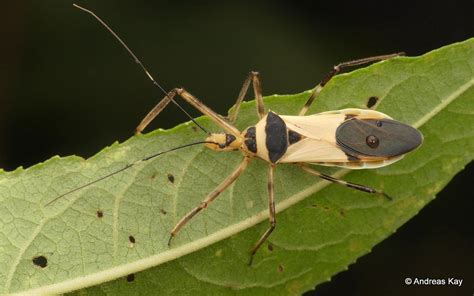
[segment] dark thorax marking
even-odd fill
[[[291,145],[301,140],[302,139],[302,135],[294,131],[290,130],[288,130],[288,140],[290,145]]]
[[[230,134],[226,134],[226,144],[225,142],[226,147],[230,145],[230,144],[236,140],[236,137],[235,136]]]
[[[268,151],[269,158],[272,163],[275,163],[286,153],[288,145],[288,133],[286,125],[284,121],[276,114],[272,112],[268,112],[265,128],[265,141],[266,147]]]
[[[256,128],[254,127],[250,127],[249,129],[248,127],[246,134],[244,135],[245,139],[245,141],[244,142],[248,150],[254,153],[257,153],[256,134]]]

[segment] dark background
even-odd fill
[[[312,88],[329,70],[332,65],[339,62],[373,55],[404,51],[409,55],[419,55],[442,46],[474,36],[474,1],[415,2],[385,1],[323,3],[271,1],[205,2],[183,4],[176,1],[101,1],[76,1],[97,12],[122,36],[165,88],[184,86],[221,114],[232,105],[248,70],[259,70],[262,75],[265,95],[295,93]],[[64,156],[73,154],[89,157],[116,140],[123,141],[131,136],[136,125],[161,96],[117,43],[89,16],[73,8],[70,1],[57,0],[3,2],[0,12],[0,167],[10,171],[19,166],[28,167],[56,155]],[[474,203],[467,187],[473,182],[474,168],[471,164],[466,170],[459,174],[437,198],[398,231],[351,267],[310,293],[321,295],[470,295],[474,292],[474,267],[472,217]],[[457,277],[465,280],[462,288],[434,287],[408,288],[403,282],[405,277]],[[188,119],[171,106],[149,128],[170,127]]]

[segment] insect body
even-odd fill
[[[391,119],[389,116],[377,111],[360,109],[345,109],[316,114],[308,116],[283,116],[270,111],[254,126],[247,128],[238,139],[227,133],[225,146],[235,147],[236,144],[248,155],[255,156],[273,164],[282,163],[312,163],[321,165],[345,167],[353,169],[381,167],[392,163],[402,158],[404,154],[416,148],[421,141],[421,134],[414,128]],[[206,145],[215,150],[221,150],[218,145],[212,144]],[[208,140],[216,142],[220,139],[209,137]],[[405,135],[401,139],[399,135]]]
[[[389,198],[385,193],[366,186],[347,182],[319,172],[310,167],[307,163],[329,166],[335,166],[353,169],[374,168],[383,167],[401,159],[405,154],[421,145],[423,139],[422,135],[417,129],[394,120],[387,115],[377,111],[361,109],[344,109],[305,116],[309,108],[328,81],[343,68],[391,58],[400,54],[390,54],[351,61],[337,65],[324,80],[315,87],[310,97],[297,116],[281,115],[266,110],[263,102],[260,79],[258,72],[251,72],[245,81],[237,99],[233,113],[227,119],[216,113],[183,88],[173,89],[149,112],[135,130],[139,133],[171,102],[179,106],[174,98],[179,97],[210,118],[223,129],[223,133],[209,133],[205,141],[185,145],[147,157],[99,179],[62,195],[60,197],[90,185],[129,168],[137,163],[177,149],[203,143],[209,148],[215,151],[228,151],[241,150],[244,159],[227,178],[204,198],[200,204],[179,220],[170,232],[169,245],[174,236],[197,214],[204,209],[239,177],[253,158],[258,158],[268,163],[268,183],[269,227],[251,250],[250,264],[254,255],[276,226],[275,197],[273,178],[276,165],[285,163],[300,166],[304,171],[332,182],[370,193],[379,194]],[[251,83],[255,96],[259,121],[241,132],[234,125],[239,109]],[[125,44],[103,21],[90,11],[75,5],[79,8],[91,14],[109,30],[130,53],[155,85],[164,91]]]

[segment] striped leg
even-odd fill
[[[355,60],[350,61],[341,63],[333,67],[331,71],[314,89],[310,97],[305,104],[299,113],[299,117],[305,115],[307,111],[310,107],[325,85],[337,74],[343,69],[347,67],[355,66],[373,62],[378,61],[389,59],[397,56],[404,55],[404,52],[391,54],[376,56]]]
[[[201,202],[199,206],[190,211],[184,216],[183,216],[170,232],[170,237],[168,242],[168,246],[170,246],[172,240],[183,226],[189,222],[194,216],[202,210],[208,207],[209,204],[216,198],[237,179],[246,168],[250,161],[250,157],[245,157],[239,166],[219,185]]]
[[[321,173],[311,168],[306,165],[301,165],[301,168],[305,171],[311,174],[319,177],[325,180],[352,188],[358,190],[369,193],[374,194],[378,194],[382,195],[389,200],[392,200],[392,197],[383,192],[366,186],[348,182],[343,180],[337,179],[328,175],[324,174]]]
[[[179,108],[187,114],[187,112],[183,109],[175,102],[173,98],[177,95],[183,99],[205,115],[209,116],[214,122],[227,132],[236,136],[240,136],[239,130],[225,120],[224,121],[223,117],[215,112],[183,88],[175,88],[166,95],[145,117],[141,122],[136,129],[136,133],[140,133],[157,115],[171,102],[175,103]],[[195,122],[199,127],[201,126]],[[189,114],[187,115],[192,118]]]
[[[268,196],[269,218],[270,226],[261,237],[258,241],[253,248],[251,252],[251,256],[248,264],[249,266],[252,264],[254,256],[263,243],[264,243],[276,227],[276,213],[275,209],[274,188],[274,178],[273,178],[275,166],[272,164],[269,165],[268,178]]]
[[[155,117],[159,115],[164,108],[172,101],[174,102],[173,98],[176,96],[176,91],[172,90],[144,117],[140,123],[136,128],[135,132],[138,134],[142,132]]]
[[[259,115],[259,118],[262,118],[265,114],[263,99],[262,94],[262,89],[260,80],[260,76],[259,72],[251,71],[245,81],[239,94],[235,104],[233,113],[229,116],[229,120],[232,124],[236,121],[241,104],[247,92],[251,82],[252,81],[255,98],[257,102],[257,111]]]

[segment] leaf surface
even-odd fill
[[[145,156],[190,142],[202,140],[204,136],[187,123],[167,131],[160,130],[132,138],[122,144],[114,144],[87,160],[77,157],[54,158],[30,168],[0,173],[0,268],[1,293],[59,293],[102,284],[82,291],[87,294],[136,294],[157,293],[161,295],[190,294],[297,294],[310,289],[348,266],[416,214],[474,157],[473,107],[474,103],[474,38],[415,58],[397,58],[336,77],[326,86],[309,113],[353,107],[365,108],[370,97],[379,97],[376,109],[420,129],[426,138],[422,147],[395,164],[381,169],[350,172],[342,169],[320,169],[337,177],[383,190],[396,198],[392,201],[321,181],[291,165],[279,165],[276,170],[275,185],[278,213],[276,230],[257,255],[252,267],[247,267],[248,251],[268,226],[267,220],[266,163],[255,159],[244,174],[208,208],[193,219],[178,235],[169,249],[167,243],[170,229],[186,213],[194,207],[238,165],[242,158],[241,152],[219,153],[197,146],[169,153],[67,196],[45,208],[47,202],[60,194],[105,175]],[[280,114],[296,114],[309,96],[309,91],[295,95],[277,95],[264,98],[267,107]],[[242,129],[255,123],[257,119],[254,101],[243,104],[237,126]],[[219,131],[206,117],[198,121],[213,131]]]

